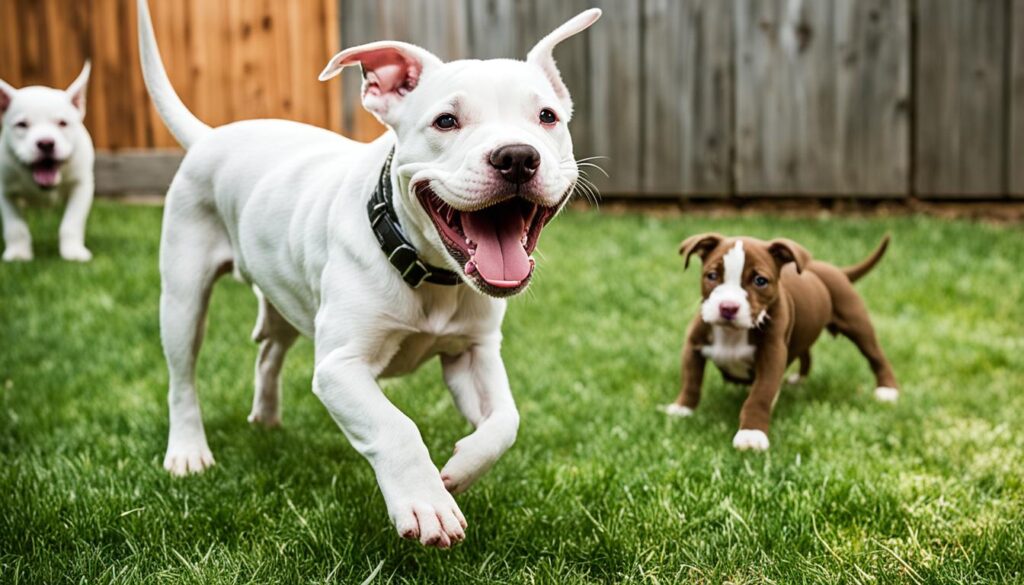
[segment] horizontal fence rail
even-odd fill
[[[369,141],[383,129],[359,104],[359,71],[346,71],[341,82],[318,83],[315,75],[339,48],[382,39],[413,41],[446,59],[507,57],[523,59],[534,42],[576,13],[595,5],[605,10],[597,26],[559,46],[556,57],[577,109],[571,125],[578,157],[596,157],[610,177],[592,176],[605,194],[656,197],[753,197],[776,196],[960,199],[1024,198],[1024,0],[217,0],[151,0],[160,44],[172,79],[187,104],[213,125],[251,117],[279,117],[303,121]],[[153,163],[137,151],[175,145],[150,106],[138,71],[133,0],[5,0],[0,3],[0,77],[16,85],[70,83],[87,55],[95,61],[87,122],[99,148],[116,152],[103,158],[103,184],[116,191],[161,184],[174,157],[159,151]],[[135,171],[148,177],[120,177]]]

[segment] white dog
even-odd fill
[[[595,23],[601,11],[590,9],[567,22],[538,43],[525,62],[509,60],[443,62],[425,49],[401,42],[378,42],[345,50],[331,59],[320,79],[331,79],[347,66],[361,65],[364,76],[362,104],[390,129],[372,144],[357,143],[321,129],[285,121],[246,121],[211,129],[194,117],[176,96],[162,66],[145,0],[139,0],[141,56],[147,86],[164,121],[188,152],[167,196],[161,247],[161,334],[169,369],[170,431],[164,466],[175,475],[201,471],[214,463],[204,431],[193,377],[210,291],[218,276],[232,271],[255,286],[261,309],[253,336],[260,341],[251,421],[276,426],[280,416],[279,377],[285,353],[300,333],[315,339],[314,391],[356,450],[372,464],[389,513],[400,535],[443,548],[464,538],[465,520],[451,494],[465,489],[490,468],[515,439],[519,420],[500,353],[504,298],[524,290],[533,275],[532,254],[541,230],[571,195],[579,175],[567,126],[573,106],[551,55],[555,45]],[[439,473],[414,423],[386,398],[376,380],[406,373],[440,355],[446,384],[475,431],[456,444],[454,454]]]
[[[40,86],[28,87],[18,90],[0,79],[0,114],[2,121],[0,132],[0,209],[5,247],[2,259],[6,261],[29,261],[33,256],[30,231],[16,203],[19,198],[30,201],[45,201],[56,195],[67,200],[67,206],[59,229],[60,253],[65,260],[88,262],[93,257],[84,244],[85,228],[94,193],[93,169],[94,151],[91,138],[83,123],[90,66],[88,61],[79,76],[66,91]]]

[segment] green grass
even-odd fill
[[[37,262],[0,266],[0,580],[4,583],[360,583],[380,567],[374,583],[699,583],[1010,582],[1024,580],[1024,375],[1023,238],[1020,229],[912,217],[884,219],[670,218],[571,212],[548,228],[535,287],[509,307],[504,354],[523,420],[517,443],[490,474],[458,501],[470,523],[467,541],[451,551],[432,551],[395,537],[370,469],[352,450],[310,390],[312,346],[303,339],[290,354],[285,373],[284,429],[268,432],[248,427],[255,348],[248,338],[257,305],[246,286],[226,279],[217,286],[199,369],[200,396],[216,467],[202,476],[173,480],[160,468],[167,430],[165,397],[166,373],[158,338],[156,259],[162,210],[101,204],[94,210],[89,241],[97,259],[83,267],[56,259],[57,210],[33,211]],[[784,390],[775,412],[769,454],[737,453],[730,444],[745,391],[708,371],[702,408],[689,420],[669,420],[656,407],[676,397],[682,329],[698,305],[697,270],[684,273],[675,249],[684,235],[711,230],[760,236],[785,235],[803,243],[819,258],[847,264],[864,256],[887,230],[895,237],[887,258],[859,285],[905,392],[895,407],[874,402],[870,372],[850,342],[824,337],[816,347],[814,372],[802,386]],[[417,421],[438,465],[468,427],[455,412],[434,362],[412,376],[386,383],[387,394]]]

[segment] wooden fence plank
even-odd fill
[[[589,90],[591,101],[590,109],[585,113],[590,130],[590,148],[587,152],[607,157],[605,167],[611,177],[596,176],[594,181],[602,191],[634,194],[642,183],[641,163],[644,153],[641,87],[641,79],[644,74],[641,32],[641,3],[615,0],[599,0],[592,3],[605,11],[598,28],[584,35],[589,47],[589,88],[575,88],[576,93]]]
[[[644,19],[644,65],[646,72],[642,86],[644,139],[643,188],[647,194],[684,193],[703,196],[728,194],[731,184],[731,151],[733,130],[732,23],[732,3],[715,0],[646,0]]]
[[[909,96],[908,19],[905,0],[815,2],[795,0],[744,0],[736,11],[737,155],[736,177],[738,194],[809,195],[831,195],[853,192],[875,195],[905,194],[909,166],[907,156],[909,121],[906,101]],[[878,62],[859,65],[873,56]]]
[[[837,181],[831,188],[831,193],[857,193],[880,196],[905,196],[910,188],[910,117],[911,113],[910,8],[907,0],[843,0],[837,3],[837,61],[834,66],[837,95],[837,114],[839,159]]]
[[[1009,110],[1010,120],[1010,129],[1007,165],[1009,176],[1009,190],[1011,195],[1018,198],[1024,197],[1024,0],[1012,0],[1011,6],[1012,16],[1011,26],[1012,48],[1010,64],[1010,106]]]
[[[1007,191],[1005,161],[1007,113],[1005,101],[1006,20],[1008,4],[1003,0],[919,0],[916,7],[918,20],[915,52],[917,56],[916,83],[915,191],[922,197],[956,197],[999,196]]]

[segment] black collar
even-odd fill
[[[424,282],[441,285],[456,285],[462,282],[461,278],[454,272],[427,264],[420,259],[415,248],[404,235],[393,207],[393,193],[390,172],[394,149],[392,149],[387,158],[383,168],[376,188],[368,204],[368,213],[371,226],[381,248],[391,264],[395,267],[409,286],[415,289]]]

